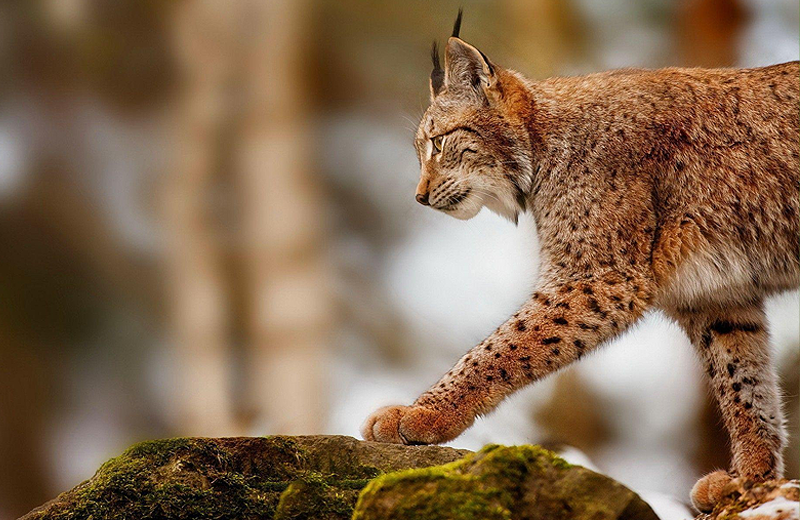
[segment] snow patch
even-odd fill
[[[763,516],[776,518],[788,511],[789,515],[780,518],[787,520],[800,520],[800,511],[798,502],[789,500],[782,496],[778,496],[775,498],[754,508],[748,509],[739,513],[739,516],[745,518]]]

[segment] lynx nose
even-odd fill
[[[428,198],[428,192],[424,192],[426,193],[417,193],[415,197],[417,202],[423,205],[428,206],[430,205]]]

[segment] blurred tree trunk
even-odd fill
[[[733,66],[738,58],[738,46],[739,38],[745,19],[745,12],[739,0],[683,0],[679,6],[676,20],[678,51],[682,64],[688,66],[718,67]]]
[[[317,181],[311,174],[311,139],[308,127],[308,78],[302,75],[310,29],[308,3],[289,0],[223,2],[209,0],[184,3],[178,13],[177,42],[183,75],[177,131],[180,138],[177,167],[172,175],[168,203],[172,232],[172,272],[177,341],[182,378],[179,400],[181,431],[206,435],[241,431],[250,426],[234,418],[244,407],[235,406],[231,383],[233,346],[244,345],[246,364],[244,389],[246,409],[254,414],[261,433],[313,433],[321,431],[324,418],[322,378],[329,313],[322,248],[321,213]],[[233,219],[219,227],[229,231],[241,223],[235,242],[223,244],[214,223],[222,216],[214,213],[209,194],[222,175],[237,184]]]
[[[242,117],[237,163],[242,205],[244,260],[249,313],[247,327],[248,369],[248,403],[271,433],[308,434],[322,431],[326,406],[322,381],[330,309],[327,294],[327,279],[322,250],[322,208],[317,177],[312,175],[312,139],[308,124],[310,94],[307,57],[308,39],[311,35],[309,2],[295,0],[247,1],[247,45],[243,52],[245,78],[243,93],[246,109]]]
[[[228,304],[223,266],[223,253],[212,204],[215,177],[218,172],[220,133],[229,109],[225,96],[232,74],[235,31],[235,3],[199,0],[183,2],[177,10],[175,29],[179,85],[176,97],[177,102],[175,163],[165,188],[168,237],[169,271],[174,337],[178,366],[176,426],[180,434],[213,436],[233,434]]]

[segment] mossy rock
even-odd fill
[[[532,446],[509,447],[489,446],[477,453],[437,446],[402,446],[359,441],[350,437],[333,436],[275,437],[257,438],[184,438],[143,442],[104,464],[92,478],[25,516],[22,520],[83,520],[128,519],[302,520],[387,519],[461,520],[586,519],[657,520],[650,508],[628,489],[610,479],[580,467],[570,465],[546,450]]]
[[[800,515],[800,480],[774,480],[758,483],[744,479],[735,479],[722,490],[722,498],[711,513],[698,515],[697,520],[796,520]]]
[[[245,520],[250,519],[307,519],[334,520],[350,518],[360,490],[374,477],[389,471],[438,465],[457,460],[470,452],[442,447],[423,446],[407,447],[359,441],[351,437],[333,436],[308,436],[294,437],[275,436],[260,438],[183,438],[143,442],[134,446],[102,466],[92,478],[25,516],[22,520],[185,519]]]
[[[438,467],[402,471],[383,475],[370,482],[361,494],[352,520],[394,519],[463,520],[659,520],[651,508],[635,493],[609,478],[578,466],[572,466],[552,453],[536,446],[489,446],[458,461]]]

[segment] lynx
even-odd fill
[[[521,308],[410,406],[389,406],[376,411],[361,428],[365,439],[392,443],[433,444],[452,440],[513,392],[573,362],[627,330],[649,310],[659,309],[679,324],[697,349],[731,438],[732,467],[705,475],[692,489],[693,504],[705,512],[718,501],[723,487],[734,477],[762,480],[782,477],[785,434],[764,311],[764,297],[799,286],[798,214],[800,129],[798,110],[800,64],[794,62],[754,69],[669,68],[658,70],[625,70],[533,81],[493,63],[485,54],[459,38],[461,14],[446,44],[443,69],[435,42],[430,82],[431,102],[420,123],[414,143],[422,167],[415,200],[461,220],[473,217],[484,207],[515,222],[521,212],[530,212],[535,220],[541,250],[537,289]]]

